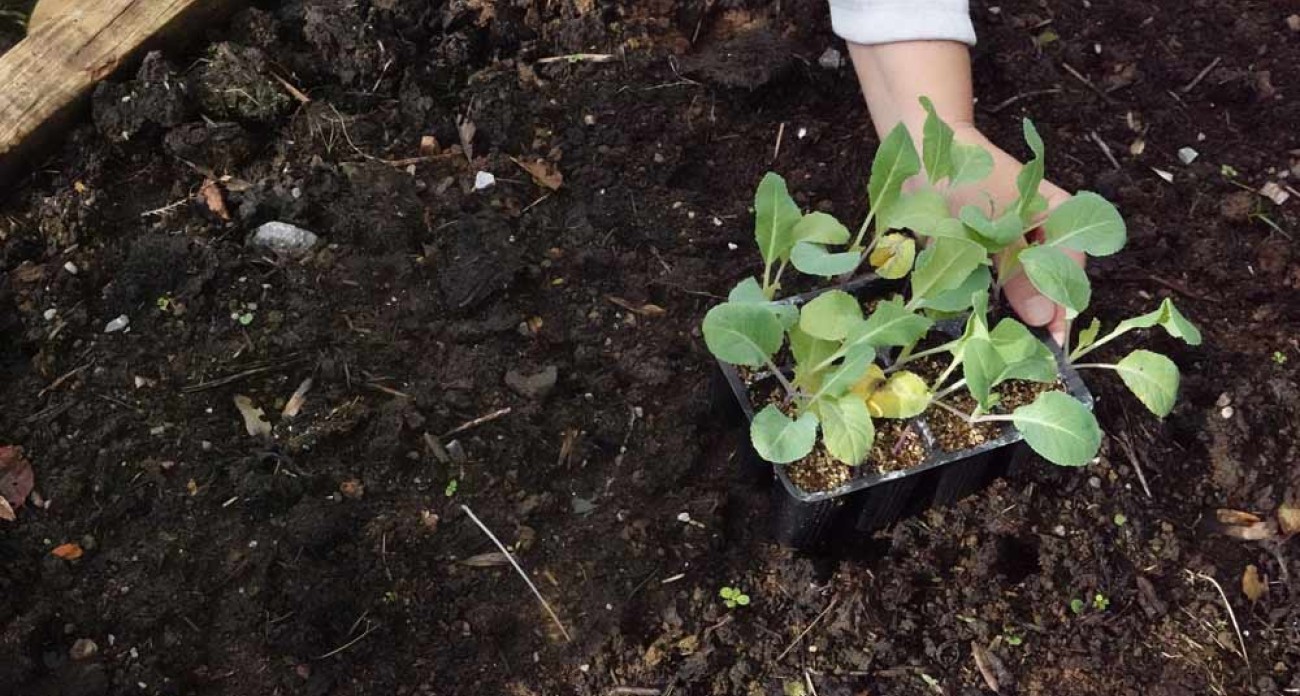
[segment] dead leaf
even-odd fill
[[[655,317],[660,317],[666,315],[667,310],[657,305],[648,303],[640,306],[635,305],[629,301],[616,296],[608,295],[605,298],[612,303],[626,310],[642,316]]]
[[[977,667],[987,686],[995,693],[999,693],[999,682],[990,664],[990,660],[988,652],[980,645],[976,642],[972,640],[971,645],[972,653]]]
[[[536,183],[552,191],[560,189],[563,183],[563,177],[557,167],[551,163],[541,159],[530,162],[523,161],[512,157],[512,161],[531,175]]]
[[[73,543],[66,543],[56,547],[51,550],[51,554],[63,560],[74,561],[80,559],[83,555],[83,549],[79,544]]]
[[[1246,566],[1245,572],[1242,577],[1242,590],[1246,597],[1252,602],[1256,602],[1267,594],[1267,585],[1266,580],[1261,578],[1258,569],[1255,565],[1251,564]]]
[[[233,400],[243,419],[247,433],[251,436],[270,437],[272,430],[272,425],[266,420],[264,411],[260,408],[255,406],[249,397],[242,395],[236,395]]]
[[[473,556],[460,561],[461,564],[472,567],[492,567],[510,564],[505,554],[498,552],[490,552]]]
[[[419,155],[426,157],[430,157],[438,155],[442,152],[442,147],[434,135],[426,135],[421,137],[419,148]]]
[[[1246,541],[1258,541],[1274,538],[1277,534],[1277,528],[1274,521],[1268,520],[1245,526],[1227,526],[1222,529],[1223,533],[1230,537]]]
[[[1287,538],[1300,532],[1300,505],[1289,502],[1284,502],[1279,508],[1277,512],[1277,517],[1281,533]]]
[[[349,499],[354,500],[361,499],[364,495],[365,488],[363,483],[356,479],[350,479],[340,483],[340,491],[343,496]]]
[[[9,521],[11,522],[16,521],[16,515],[9,503],[3,496],[0,496],[0,520]]]
[[[44,266],[34,264],[29,261],[25,261],[13,271],[13,275],[16,281],[22,283],[30,283],[42,280],[45,275],[45,270]]]
[[[0,496],[7,500],[11,507],[15,509],[20,508],[34,487],[34,475],[30,462],[24,457],[22,446],[0,446]]]
[[[218,183],[212,179],[205,179],[198,192],[198,197],[210,211],[224,221],[230,221],[230,216],[221,189]]]
[[[282,411],[282,418],[290,419],[298,415],[305,402],[305,396],[311,388],[313,383],[312,378],[308,377],[302,382],[291,396]]]
[[[1216,510],[1216,517],[1220,523],[1227,525],[1244,526],[1252,525],[1261,521],[1258,516],[1248,512],[1230,509],[1221,509]]]
[[[475,136],[477,130],[475,124],[466,116],[457,120],[457,130],[462,150],[467,160],[473,162],[473,151],[472,142]]]

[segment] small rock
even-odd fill
[[[84,638],[75,641],[69,651],[69,657],[74,661],[79,661],[91,658],[97,654],[98,650],[98,645],[92,640]]]
[[[819,66],[828,70],[836,70],[844,66],[844,60],[840,51],[833,47],[828,47],[818,59]]]
[[[1220,414],[1223,419],[1231,419],[1235,412],[1232,406],[1227,406],[1221,409]]]
[[[77,275],[79,270],[76,264],[72,261],[67,261],[64,265],[64,270],[72,275]]]
[[[1267,197],[1277,205],[1282,205],[1290,198],[1290,194],[1275,182],[1270,181],[1265,183],[1259,190],[1260,195]]]
[[[484,171],[478,171],[475,176],[474,189],[478,191],[484,190],[493,186],[496,182],[496,178],[492,173]]]
[[[121,331],[128,327],[130,322],[129,317],[125,315],[121,315],[105,324],[104,333],[113,333]]]
[[[536,400],[544,400],[555,387],[558,377],[558,370],[556,366],[548,366],[540,372],[532,375],[525,375],[517,369],[512,369],[506,373],[505,382],[512,390],[522,396]]]
[[[1199,154],[1196,150],[1190,147],[1183,147],[1178,150],[1178,159],[1185,165],[1190,165],[1196,160]]]
[[[1095,489],[1101,489],[1101,481],[1099,477],[1093,476],[1088,479],[1089,486]]]
[[[312,232],[288,223],[273,221],[259,226],[249,240],[252,245],[287,254],[302,254],[310,250],[319,240],[318,236]]]
[[[1291,31],[1296,32],[1300,32],[1300,14],[1292,14],[1286,18],[1286,24]]]
[[[462,444],[459,440],[452,440],[446,444],[446,450],[452,462],[458,465],[463,464],[469,460]]]
[[[58,310],[54,308],[51,308],[44,311],[43,318],[47,321],[51,321],[58,315]]]
[[[1216,401],[1216,406],[1220,408],[1226,407],[1231,404],[1231,396],[1225,392],[1220,394]]]

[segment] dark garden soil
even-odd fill
[[[1114,197],[1130,221],[1130,248],[1093,266],[1096,313],[1109,323],[1173,297],[1207,335],[1198,349],[1148,333],[1184,369],[1183,402],[1164,423],[1152,420],[1109,374],[1087,373],[1107,435],[1099,463],[1078,471],[1035,465],[950,509],[935,510],[832,557],[796,557],[766,543],[767,491],[736,482],[735,437],[706,408],[711,363],[696,328],[708,306],[755,266],[748,199],[765,169],[785,174],[803,205],[859,216],[874,139],[850,69],[818,64],[833,39],[822,0],[694,2],[319,0],[246,11],[188,54],[169,55],[102,87],[81,126],[0,208],[0,445],[24,446],[44,508],[30,501],[0,527],[0,694],[782,694],[965,694],[988,692],[980,664],[1004,694],[1300,694],[1300,550],[1292,540],[1241,541],[1211,524],[1219,507],[1272,516],[1299,493],[1300,196],[1280,205],[1238,188],[1290,182],[1300,173],[1300,34],[1287,28],[1288,2],[977,2],[979,122],[994,139],[1021,153],[1019,117],[1032,115],[1046,139],[1054,181]],[[271,219],[298,224],[323,237],[317,253],[291,260],[245,243],[250,230]],[[566,642],[536,600],[460,507],[465,504],[513,549],[573,637]],[[234,397],[247,396],[275,425],[271,440],[248,435]],[[564,182],[552,193],[511,160],[553,162]],[[198,198],[207,177],[218,178],[228,222]],[[723,585],[743,588],[753,603],[729,612],[717,596]],[[1255,565],[1267,591],[1252,602],[1241,588],[1247,565]],[[309,377],[313,382],[297,417],[280,416],[288,398]],[[540,60],[575,53],[611,53],[610,62]],[[62,543],[80,544],[78,561],[50,554]],[[495,173],[495,187],[473,191],[476,171]],[[311,97],[303,104],[270,75],[279,75]],[[473,156],[456,154],[459,120]],[[1182,146],[1200,151],[1190,167],[1176,159]],[[120,314],[130,330],[103,331]]]

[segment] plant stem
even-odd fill
[[[1070,338],[1074,321],[1067,320],[1065,328],[1064,340],[1061,349],[1063,354],[1069,355],[1070,351]]]
[[[966,379],[961,379],[934,395],[933,399],[938,400],[947,396],[966,386]]]
[[[1082,364],[1075,364],[1072,366],[1076,369],[1101,369],[1118,370],[1117,366],[1113,364],[1099,363],[1084,363]]]
[[[1069,353],[1069,361],[1072,362],[1103,345],[1112,341],[1127,332],[1127,330],[1121,330],[1118,328],[1109,334],[1097,340],[1087,347],[1076,348],[1073,353]]]
[[[960,363],[954,355],[954,359],[945,370],[931,387],[931,391],[936,391],[940,389],[951,375],[953,371]]]
[[[772,299],[771,282],[771,263],[769,262],[764,264],[764,270],[762,288],[765,297],[770,300]]]
[[[885,372],[887,374],[893,373],[908,363],[926,357],[940,353],[949,351],[957,341],[951,341],[940,346],[909,355],[907,349],[899,357]],[[907,348],[915,347],[915,343]]]
[[[787,393],[787,404],[797,398],[799,394],[798,390],[793,386],[782,372],[774,364],[769,357],[765,361],[768,368],[785,390]]]
[[[973,424],[974,422],[972,418],[964,412],[937,399],[931,401],[930,405],[938,407],[958,417],[964,422],[968,424]]]
[[[780,265],[773,283],[773,294],[775,294],[775,290],[780,287],[781,280],[783,273],[787,266],[788,262],[789,261],[783,260]]]
[[[876,211],[874,205],[869,211],[867,216],[861,226],[850,249],[856,248],[860,248],[863,237],[864,238],[865,234],[876,214]],[[874,241],[872,245],[874,247]]]

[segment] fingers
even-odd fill
[[[1008,302],[1016,313],[1027,325],[1039,327],[1047,325],[1054,320],[1060,308],[1053,302],[1038,291],[1030,282],[1027,276],[1020,272],[1005,283],[1003,291]]]
[[[1069,328],[1069,321],[1068,321],[1065,308],[1060,306],[1055,306],[1055,313],[1053,318],[1048,325],[1048,332],[1057,345],[1061,347],[1065,347]]]

